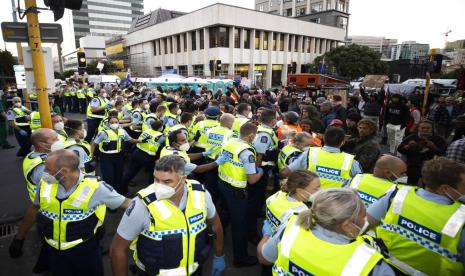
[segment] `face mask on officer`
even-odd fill
[[[391,173],[394,177],[393,179],[388,179],[395,183],[402,184],[407,184],[408,178],[407,176],[398,176],[392,171],[390,171]]]
[[[356,224],[357,223],[351,222],[353,226],[357,228],[358,230],[359,228],[359,231],[357,235],[355,236],[359,236],[364,234],[367,230],[369,226],[369,223],[367,218],[365,215],[364,220],[364,225],[361,227]],[[353,238],[355,238],[354,236]]]
[[[153,184],[155,185],[154,190],[155,190],[155,194],[158,200],[168,199],[174,196],[178,191],[182,181],[182,177],[181,177],[178,182],[176,186],[174,187],[169,186],[155,181]]]
[[[254,118],[253,117],[253,115],[251,111],[247,114],[247,118],[250,119]]]
[[[58,174],[59,174],[62,169],[60,169],[54,174],[53,175],[49,173],[44,171],[41,178],[44,182],[50,185],[57,183],[63,179],[63,177],[59,177],[59,179],[57,179]]]
[[[22,106],[21,102],[16,102],[15,101],[14,106],[19,108],[20,107]]]
[[[64,129],[64,123],[62,122],[58,122],[54,124],[54,130],[59,131],[63,131]]]
[[[112,123],[108,125],[110,126],[109,127],[114,130],[117,130],[119,127],[119,123]]]
[[[457,201],[465,204],[465,195],[461,193],[456,189],[450,186],[449,185],[448,190],[452,190],[458,197],[452,197],[450,193],[446,191],[445,194],[447,197],[453,201]]]
[[[181,115],[182,114],[182,110],[180,109],[177,110],[177,115]]]

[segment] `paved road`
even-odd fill
[[[17,223],[24,213],[29,203],[25,183],[22,174],[22,159],[15,156],[17,148],[8,150],[0,150],[0,226],[12,222]],[[13,236],[6,236],[0,237],[0,275],[30,275],[40,249],[41,241],[34,226],[34,228],[29,232],[24,244],[23,256],[19,259],[14,260],[8,257],[8,248]],[[249,268],[245,268],[237,269],[232,266],[232,251],[230,229],[226,229],[225,250],[227,265],[227,269],[225,275],[240,275],[244,276],[253,275],[259,275],[261,269],[259,265]],[[124,211],[119,211],[115,213],[107,212],[106,223],[105,221],[106,234],[103,240],[102,244],[104,252],[107,251],[122,215]],[[104,259],[105,275],[111,275],[111,269],[108,254],[104,254]],[[135,183],[145,183],[147,178],[143,171],[134,180]],[[68,117],[74,119],[84,119],[83,115],[70,114]],[[210,275],[210,260],[204,271],[204,275]],[[139,185],[129,190],[133,194],[143,187]],[[249,253],[255,255],[256,248],[250,244],[249,249]],[[16,141],[14,136],[8,136],[10,143],[16,145]],[[132,256],[130,251],[127,256]]]

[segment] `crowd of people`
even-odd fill
[[[106,210],[125,209],[111,245],[110,255],[113,275],[128,275],[128,247],[134,252],[132,271],[138,275],[202,275],[204,265],[213,251],[212,275],[221,275],[226,269],[223,244],[224,231],[232,237],[232,265],[238,268],[262,264],[262,275],[312,275],[329,274],[396,275],[400,274],[460,275],[465,273],[465,238],[463,231],[465,216],[465,104],[463,90],[447,96],[437,95],[424,115],[421,111],[422,93],[418,90],[407,96],[381,91],[369,91],[363,87],[350,96],[326,93],[322,90],[301,93],[289,87],[267,91],[237,87],[214,91],[200,86],[194,90],[184,87],[177,89],[151,89],[141,86],[119,87],[115,85],[90,86],[69,83],[50,98],[52,129],[42,128],[39,111],[26,108],[22,96],[15,91],[5,92],[6,112],[1,110],[0,143],[4,150],[12,148],[5,138],[7,124],[14,133],[19,146],[17,157],[24,157],[23,168],[30,205],[9,248],[11,257],[20,258],[26,234],[35,223],[44,242],[33,272],[51,271],[53,275],[103,275],[103,269],[100,245]],[[86,113],[86,120],[77,120],[73,113]],[[248,250],[249,243],[257,246],[256,256]]]

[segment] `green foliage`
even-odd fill
[[[16,59],[17,58],[13,57],[12,53],[7,50],[0,50],[0,76],[3,77],[14,77],[15,75],[13,68],[13,64],[14,65],[18,64]]]
[[[97,67],[98,61],[94,60],[92,61],[87,63],[87,65],[86,72],[90,75],[100,75],[100,72],[98,68]],[[112,63],[107,61],[100,62],[104,64],[104,66],[101,73],[104,74],[110,74],[117,71],[117,70],[116,66]]]
[[[318,66],[324,57],[326,67],[328,72],[347,78],[354,79],[370,74],[388,74],[388,64],[385,62],[380,60],[381,54],[372,50],[369,47],[352,44],[352,45],[338,47],[323,55],[315,59],[314,64]]]
[[[458,79],[459,75],[459,71],[457,70],[455,70],[448,73],[433,73],[431,77],[434,79]]]
[[[66,70],[68,71],[64,71],[63,74],[63,75],[64,80],[65,78],[69,78],[74,75],[75,70]]]

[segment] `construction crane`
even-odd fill
[[[447,48],[448,37],[449,35],[452,31],[451,29],[447,28],[446,32],[442,33],[443,36],[444,34],[445,41],[444,48]]]

